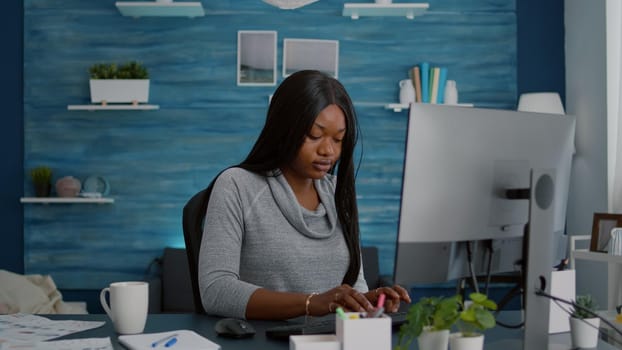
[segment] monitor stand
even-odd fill
[[[523,350],[534,349],[565,350],[570,349],[569,345],[555,344],[549,342],[549,323],[550,299],[535,294],[536,290],[550,291],[554,246],[554,211],[555,169],[532,169],[530,176],[529,211],[529,228],[526,234],[526,255],[525,300],[525,320],[523,344]]]

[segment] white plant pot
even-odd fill
[[[449,338],[449,350],[483,350],[484,346],[484,335],[482,334],[472,337],[466,337],[461,334],[463,333],[452,333]]]
[[[434,331],[424,330],[417,339],[418,345],[419,350],[447,350],[448,346],[449,336],[449,330],[444,330]]]
[[[90,85],[91,103],[144,103],[148,102],[149,94],[149,79],[90,79]]]
[[[580,319],[573,317],[569,317],[572,343],[573,348],[593,348],[597,347],[600,322],[600,318],[594,318]]]

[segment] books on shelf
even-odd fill
[[[428,62],[421,62],[421,63],[411,68],[410,74],[415,90],[416,97],[415,101],[421,103],[444,104],[444,91],[446,86],[448,71],[446,67],[433,66]]]

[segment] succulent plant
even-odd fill
[[[588,295],[578,295],[575,300],[573,304],[573,308],[571,316],[573,317],[582,319],[595,317],[593,312],[596,310],[597,306],[591,295],[587,294]]]

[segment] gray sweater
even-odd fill
[[[323,292],[340,285],[347,269],[349,256],[334,204],[335,176],[329,175],[315,183],[321,203],[315,211],[310,211],[299,205],[291,188],[283,176],[266,177],[238,168],[231,168],[222,173],[216,181],[209,201],[199,259],[199,283],[203,305],[208,313],[228,317],[244,318],[248,301],[252,293],[259,288],[265,288],[270,290],[306,293]],[[358,279],[353,287],[362,292],[368,291],[361,267]]]

